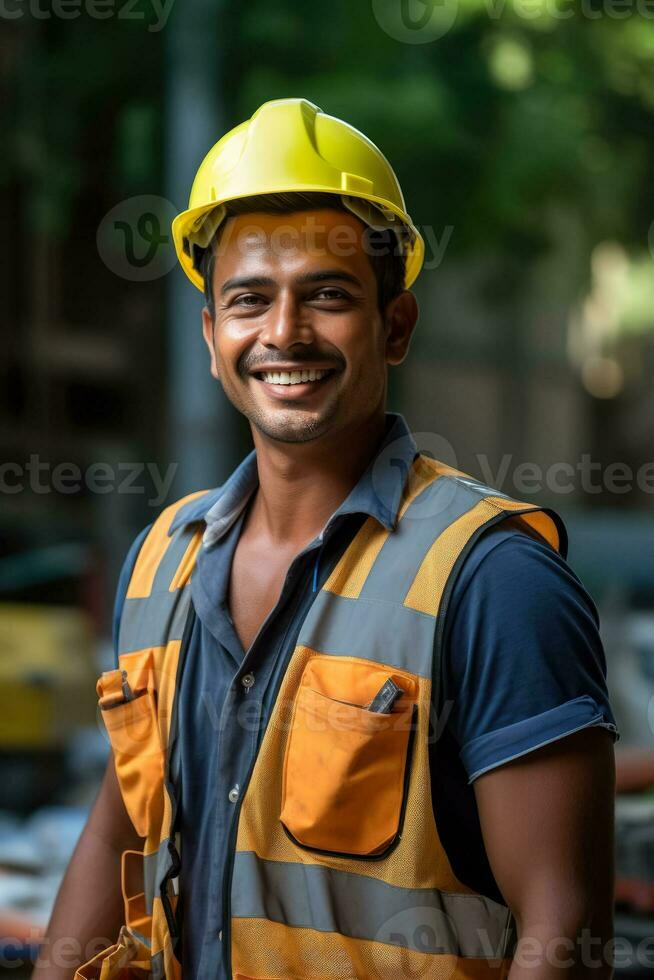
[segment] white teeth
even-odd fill
[[[268,383],[277,384],[288,385],[320,380],[327,372],[326,370],[314,369],[303,369],[289,372],[285,371],[277,372],[262,372],[263,380]]]

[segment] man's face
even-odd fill
[[[204,335],[211,354],[211,370],[236,408],[264,435],[283,442],[303,442],[348,427],[383,411],[386,394],[386,364],[400,362],[406,353],[417,312],[412,294],[405,293],[380,314],[377,282],[363,243],[364,226],[355,216],[329,209],[278,216],[258,212],[229,219],[217,246],[213,283],[216,314],[213,321],[206,307],[203,313]]]

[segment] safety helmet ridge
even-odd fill
[[[203,278],[194,261],[194,247],[206,248],[225,216],[224,205],[231,201],[265,194],[301,192],[335,194],[340,196],[345,206],[370,227],[393,229],[406,256],[405,287],[409,287],[417,277],[424,261],[424,242],[407,212],[401,188],[391,165],[375,144],[350,124],[327,114],[306,99],[293,98],[265,102],[249,120],[238,125],[222,137],[209,151],[200,165],[192,185],[188,208],[173,219],[172,232],[177,255],[186,275],[197,288],[204,289]]]

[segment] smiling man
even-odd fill
[[[117,667],[99,680],[100,704],[113,749],[102,789],[63,883],[37,975],[70,977],[47,956],[59,937],[75,935],[82,951],[98,936],[119,937],[77,976],[112,976],[304,980],[405,977],[531,980],[611,976],[606,948],[612,932],[613,742],[617,734],[606,692],[604,657],[592,602],[564,560],[565,532],[556,514],[515,501],[419,451],[402,416],[386,412],[388,369],[405,359],[419,313],[411,287],[422,266],[422,244],[389,163],[363,135],[302,99],[269,102],[212,148],[194,181],[189,208],[173,224],[180,262],[195,285],[204,290],[203,330],[213,375],[250,424],[254,448],[222,487],[196,493],[170,506],[137,538],[125,562],[116,602]]]

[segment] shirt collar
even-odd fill
[[[386,416],[386,430],[378,451],[350,493],[328,521],[328,527],[338,517],[348,514],[362,513],[374,517],[389,531],[395,530],[403,490],[412,463],[417,453],[417,447],[403,415],[389,412]],[[207,547],[219,540],[235,522],[247,504],[258,483],[256,451],[252,450],[242,461],[223,485],[210,491],[182,506],[176,514],[168,533],[172,534],[178,527],[195,522],[203,521],[207,524],[203,540]]]

